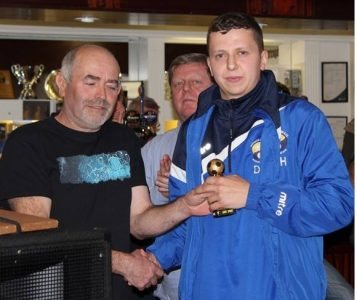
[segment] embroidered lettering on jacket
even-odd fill
[[[287,195],[285,192],[281,192],[279,198],[277,210],[276,209],[275,213],[277,216],[281,216],[283,213],[283,211],[286,205]]]
[[[261,171],[261,164],[260,166],[261,160],[261,141],[262,140],[258,139],[251,144],[251,148],[253,159],[253,173],[258,175]],[[287,151],[288,138],[288,134],[287,133],[282,131],[280,137],[280,166],[282,167],[286,167],[288,163],[287,158],[288,157],[283,154]]]

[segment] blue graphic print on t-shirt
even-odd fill
[[[70,183],[74,184],[85,183],[95,184],[101,182],[106,182],[112,180],[123,180],[130,177],[130,159],[129,154],[125,151],[117,151],[117,152],[105,154],[98,154],[90,156],[83,155],[79,155],[67,157],[61,157],[57,158],[59,166],[61,183]]]

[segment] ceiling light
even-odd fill
[[[92,23],[99,20],[99,18],[88,16],[83,16],[81,17],[76,17],[75,20],[78,21],[85,23]]]

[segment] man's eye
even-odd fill
[[[216,59],[220,59],[223,58],[223,54],[221,53],[217,54],[215,56]]]
[[[194,80],[192,81],[193,85],[200,85],[201,83],[201,81],[199,80]]]
[[[118,89],[118,85],[107,85],[108,88],[114,91],[117,91]]]
[[[183,86],[183,82],[176,82],[175,84],[174,82],[174,87],[177,88],[179,88]]]
[[[248,52],[246,51],[240,51],[237,53],[241,56],[244,56],[248,54]]]

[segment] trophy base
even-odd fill
[[[236,213],[236,210],[231,208],[226,208],[228,209],[223,209],[217,210],[212,213],[215,218],[223,217],[232,215]]]
[[[37,96],[35,95],[20,95],[18,99],[25,100],[37,99]]]

